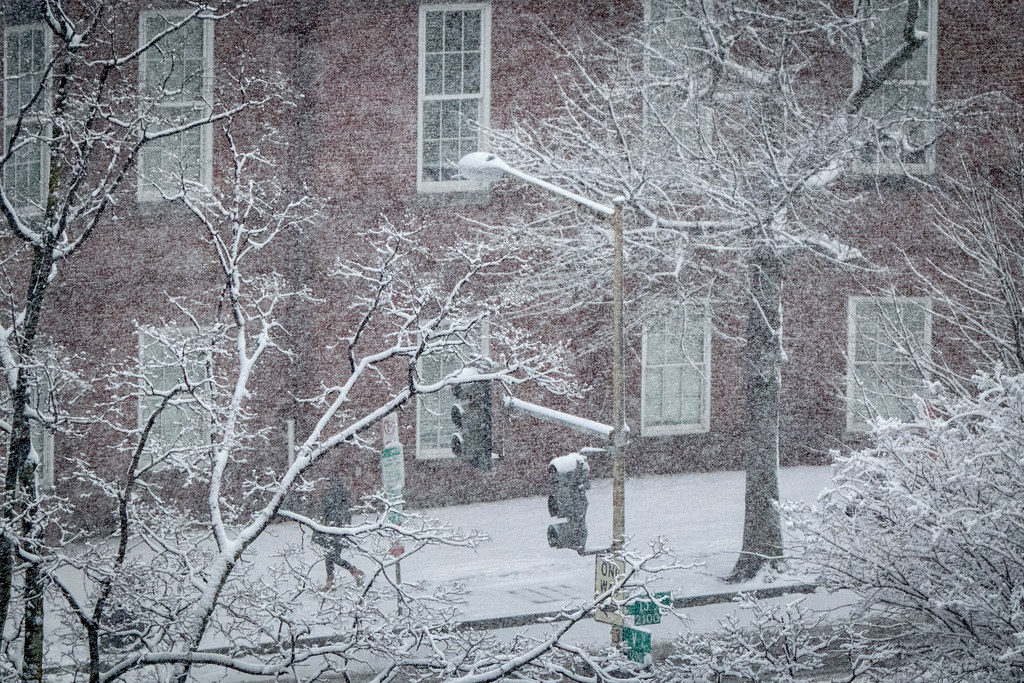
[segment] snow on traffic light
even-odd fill
[[[551,516],[563,520],[549,525],[547,534],[549,546],[556,548],[571,548],[583,555],[587,539],[586,512],[588,504],[586,490],[589,485],[589,465],[585,456],[577,452],[568,455],[557,457],[551,460],[549,470],[551,490],[548,500],[548,511]]]
[[[452,388],[455,399],[451,413],[451,419],[456,429],[452,437],[451,447],[454,455],[462,460],[482,469],[490,469],[492,457],[492,433],[491,424],[492,390],[490,380],[459,383]]]

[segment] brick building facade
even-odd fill
[[[153,115],[171,119],[233,95],[228,74],[276,72],[284,79],[290,102],[241,123],[253,136],[265,122],[276,130],[280,145],[273,151],[287,188],[327,198],[326,219],[300,235],[285,236],[267,251],[266,263],[296,288],[307,284],[325,300],[320,306],[285,311],[296,355],[291,362],[275,361],[274,381],[259,386],[267,437],[259,456],[269,468],[287,463],[289,436],[309,426],[312,412],[295,398],[316,394],[321,377],[345,376],[347,361],[332,349],[351,323],[330,273],[337,255],[352,248],[353,235],[387,216],[411,215],[448,241],[467,226],[461,215],[492,222],[519,202],[519,189],[493,190],[459,179],[450,161],[478,147],[475,123],[502,129],[521,113],[544,115],[558,96],[553,68],[545,54],[592,31],[605,36],[643,21],[644,2],[521,0],[455,3],[323,1],[319,2],[266,2],[223,21],[193,22],[142,62],[139,87],[185,75]],[[896,363],[864,351],[882,306],[904,305],[871,298],[895,282],[912,294],[903,259],[951,258],[927,225],[932,187],[899,174],[842,180],[863,187],[861,203],[835,234],[890,270],[867,278],[799,259],[786,267],[784,292],[785,350],[780,446],[783,464],[828,462],[830,450],[858,441],[865,425],[848,400],[897,416],[906,399],[863,398],[851,382]],[[55,284],[42,330],[49,344],[105,362],[148,352],[135,324],[157,325],[176,316],[170,296],[204,298],[224,285],[188,212],[159,198],[160,178],[173,169],[214,187],[231,171],[228,144],[213,125],[153,147],[139,159],[140,180],[123,185],[110,216]],[[627,342],[627,420],[634,428],[627,458],[630,474],[742,467],[743,403],[742,352],[728,337],[740,330],[643,332],[635,325]],[[412,505],[443,504],[540,492],[548,459],[581,445],[601,445],[528,417],[506,415],[495,401],[495,465],[486,473],[467,467],[448,453],[443,415],[451,398],[441,396],[408,403],[399,412],[406,462],[407,498]],[[950,3],[924,2],[928,50],[915,77],[903,79],[930,98],[952,101],[999,89],[1012,102],[1022,101],[1024,48],[1015,34],[1024,23],[1024,7],[997,0]],[[6,107],[27,107],[12,94],[16,84],[31,81],[32,60],[48,54],[46,28],[9,7],[5,37]],[[87,427],[76,436],[38,436],[58,491],[70,495],[77,485],[70,473],[78,456],[116,468],[117,451],[94,447]],[[525,397],[606,422],[611,418],[610,382],[602,353],[579,355],[572,369],[592,386],[581,405],[535,393]],[[144,43],[182,15],[160,5],[123,3],[109,10],[119,14],[116,41]],[[314,474],[345,477],[363,492],[380,486],[376,454],[344,446]],[[5,174],[8,191],[26,206],[44,200],[47,159],[22,155],[20,170]],[[966,141],[953,132],[912,163],[926,179],[953,162]],[[955,357],[960,350],[948,347],[942,325],[906,308],[922,347]],[[601,331],[608,321],[564,317],[543,324],[563,329],[570,344]],[[855,74],[815,75],[824,91],[846,92]],[[594,457],[595,474],[607,473],[608,464]]]

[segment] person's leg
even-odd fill
[[[335,556],[328,552],[324,557],[326,573],[326,582],[325,589],[329,590],[333,586],[334,578],[334,574]]]
[[[355,580],[357,585],[361,586],[363,581],[364,573],[352,564],[339,555],[335,556],[335,563],[348,571],[352,575]]]

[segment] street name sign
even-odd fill
[[[633,616],[634,620],[634,626],[640,626],[651,625],[661,623],[661,608],[671,606],[671,592],[658,592],[653,595],[653,600],[637,600],[627,605],[627,614]]]
[[[386,498],[392,507],[388,517],[388,521],[395,524],[400,524],[405,481],[403,449],[398,439],[397,415],[393,414],[385,417],[382,421],[383,440],[385,445],[381,453],[381,470],[383,487]]]
[[[624,627],[622,631],[622,638],[628,649],[628,658],[633,661],[640,662],[645,662],[645,656],[649,654],[651,650],[651,632],[643,629]]]

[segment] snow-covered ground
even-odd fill
[[[470,619],[549,611],[592,597],[595,558],[547,546],[546,532],[549,521],[546,497],[537,497],[432,509],[420,512],[461,530],[479,530],[491,539],[475,549],[431,547],[402,563],[402,581],[423,582],[430,586],[458,580],[470,590],[463,618]],[[675,595],[696,595],[734,590],[737,586],[723,582],[735,562],[742,539],[744,480],[743,472],[722,472],[629,478],[626,485],[626,525],[630,546],[642,551],[652,537],[664,537],[681,561],[701,563],[693,569],[675,572],[658,586],[671,589]],[[595,480],[588,494],[588,547],[608,547],[611,534],[611,480]],[[782,499],[812,502],[829,481],[830,467],[800,467],[782,469],[780,479]],[[269,538],[293,543],[299,531],[293,524],[271,528]],[[753,581],[738,587],[750,588],[761,584]]]
[[[593,596],[595,557],[548,547],[546,531],[549,522],[546,497],[540,496],[416,511],[463,531],[477,530],[490,538],[475,548],[433,546],[401,561],[402,582],[420,584],[427,589],[458,582],[468,591],[461,619],[470,620],[553,611],[576,605]],[[696,566],[663,575],[653,584],[658,590],[671,589],[674,597],[700,595],[761,587],[763,578],[743,584],[728,584],[723,581],[736,559],[742,541],[744,474],[738,471],[661,476],[636,477],[626,480],[626,522],[629,547],[641,552],[655,536],[665,539],[679,561]],[[250,571],[272,573],[282,554],[303,553],[305,562],[316,562],[320,550],[296,522],[274,524],[246,554]],[[588,494],[588,548],[608,547],[611,525],[611,489],[609,480],[595,480]],[[813,501],[830,480],[829,467],[784,468],[779,476],[783,500]],[[609,626],[588,619],[574,627],[567,641],[600,649],[608,644]],[[685,610],[690,628],[710,628],[736,607],[728,604]],[[669,614],[660,625],[649,626],[656,644],[665,644],[683,625]],[[807,576],[775,576],[773,586],[806,581]],[[543,625],[502,631],[510,635],[527,630],[538,635],[551,626]],[[218,680],[237,680],[221,671],[204,671]],[[317,584],[324,581],[322,561],[313,567]],[[348,572],[337,571],[338,582],[352,582]],[[217,647],[226,644],[207,637],[203,647]],[[296,609],[317,609],[311,602]],[[812,602],[821,601],[821,596],[811,596]]]
[[[464,620],[552,611],[582,602],[593,595],[594,557],[548,547],[545,535],[549,521],[546,497],[535,497],[423,510],[418,512],[463,530],[479,530],[491,539],[474,549],[431,547],[401,563],[404,582],[423,582],[428,587],[458,581],[469,589],[463,616]],[[744,472],[731,471],[629,478],[626,487],[626,525],[631,547],[641,551],[653,537],[664,537],[681,562],[698,563],[694,568],[675,572],[659,580],[657,587],[672,590],[675,597],[751,589],[765,585],[762,578],[743,584],[727,584],[723,579],[733,567],[742,541]],[[648,626],[656,648],[666,645],[681,628],[710,629],[739,608],[732,603],[680,610],[680,617],[666,614],[661,624]],[[830,467],[795,467],[780,470],[780,493],[783,500],[812,502],[830,481]],[[588,494],[588,548],[607,547],[611,531],[611,481],[595,480]],[[609,626],[588,619],[575,626],[565,640],[572,644],[598,649],[609,645]],[[295,543],[301,531],[291,523],[273,527],[267,540],[280,544]],[[552,627],[545,625],[502,629],[498,635],[510,638],[525,631],[538,637]],[[818,608],[832,607],[836,596],[813,595],[805,597],[807,606]],[[804,582],[807,576],[776,576],[772,585]],[[343,581],[352,581],[345,572],[339,573]]]

